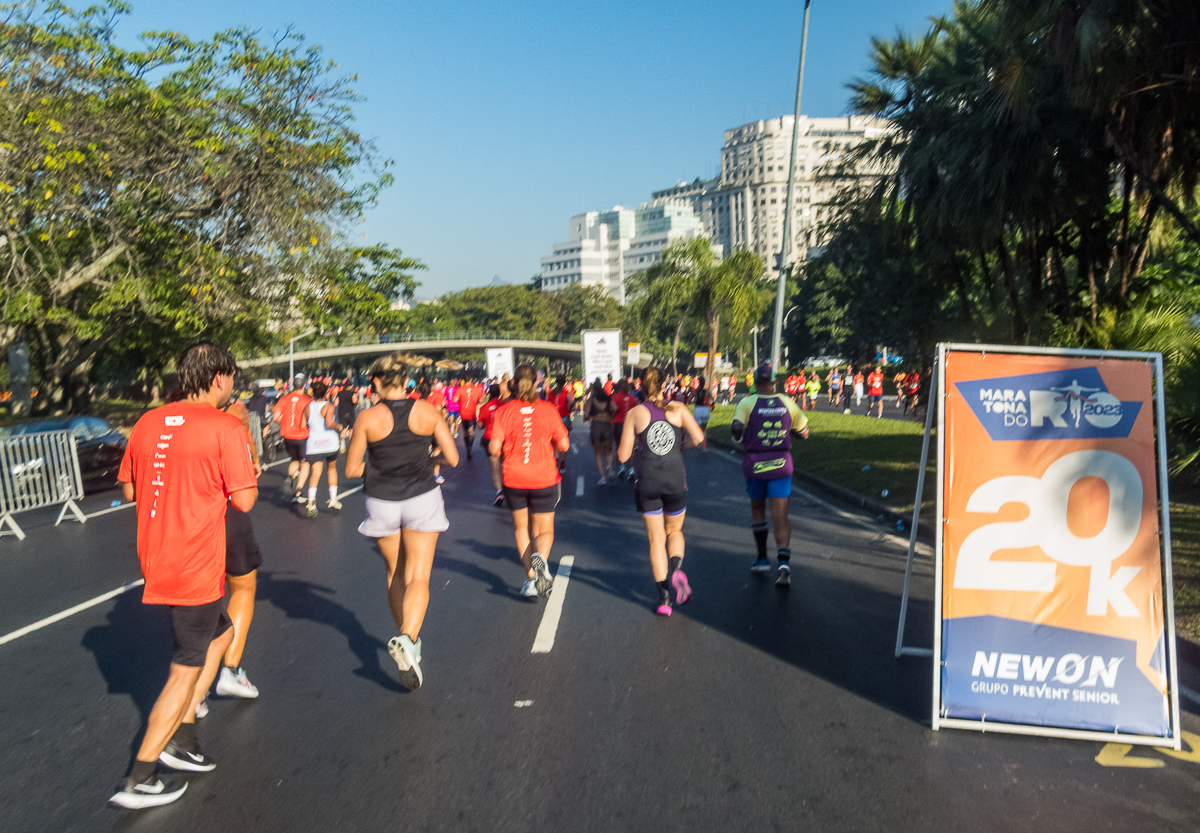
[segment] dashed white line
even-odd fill
[[[344,491],[338,493],[339,500],[343,497],[348,496],[363,490],[364,487],[361,483],[360,485],[351,489]]]
[[[550,595],[530,653],[549,653],[553,647],[563,607],[564,600],[574,559],[571,555],[561,556]]]
[[[577,479],[576,491],[575,496],[580,497],[584,495],[584,476],[580,475]]]
[[[106,593],[68,609],[10,633],[0,638],[0,644],[4,644],[69,617],[75,614],[115,597],[144,584],[144,579],[139,579],[133,582]]]

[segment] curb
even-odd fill
[[[876,500],[865,496],[825,479],[794,468],[793,480],[815,487],[844,502],[884,517],[892,526],[897,521],[902,521],[907,531],[911,522],[911,514],[902,514]],[[932,544],[935,539],[933,528],[925,523],[918,523],[918,539]],[[708,443],[735,452],[741,452],[740,448],[734,444],[710,437]]]

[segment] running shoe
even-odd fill
[[[765,558],[757,558],[750,567],[751,572],[762,575],[764,575],[768,573],[771,567],[770,561]]]
[[[315,518],[318,514],[318,508],[315,500],[307,499],[304,501],[306,516],[309,518]]]
[[[601,486],[607,485],[608,481],[607,480],[604,476],[601,476],[598,481],[596,485]]]
[[[435,476],[435,480],[439,486],[445,483],[445,477],[439,474]]]
[[[209,713],[209,707],[207,701],[207,697],[204,697],[197,706],[195,712],[196,719],[199,720],[205,718]]]
[[[228,667],[222,667],[216,685],[216,693],[221,696],[234,697],[244,699],[253,699],[258,697],[259,693],[257,688],[249,681],[245,671],[239,667],[236,671]]]
[[[401,684],[410,690],[416,690],[422,685],[423,677],[420,667],[420,641],[414,644],[410,637],[402,634],[390,640],[388,646],[389,653],[397,664],[399,669],[399,680]]]
[[[504,495],[502,490],[497,490],[497,492],[492,506],[498,507],[502,506],[504,502]]]
[[[681,605],[686,603],[691,600],[692,592],[687,578],[684,572],[680,569],[676,569],[671,579],[671,584],[675,591],[675,603]]]
[[[544,597],[548,597],[553,585],[553,579],[549,572],[548,566],[544,558],[539,554],[536,553],[531,556],[531,565],[535,572],[535,583],[538,594]]]
[[[289,475],[285,479],[281,487],[281,496],[286,497],[294,494],[295,484],[294,477]]]
[[[343,507],[340,501],[336,499],[330,499],[326,504],[327,508],[334,511],[340,511]]]
[[[668,602],[661,603],[657,606],[655,611],[657,615],[670,617],[672,613],[672,605]]]
[[[307,502],[307,498],[302,495],[297,493],[292,496],[291,502],[294,503],[303,505]]]
[[[520,593],[521,597],[527,599],[534,599],[538,598],[538,593],[534,579],[527,579],[522,585]]]
[[[124,779],[118,792],[108,800],[111,804],[128,809],[140,809],[168,804],[180,798],[187,788],[187,782],[178,776],[154,774],[144,781],[138,782],[128,777]]]
[[[791,585],[790,566],[786,564],[780,564],[778,571],[778,576],[774,586],[781,588],[789,588]]]
[[[198,772],[207,772],[213,770],[217,764],[212,759],[204,754],[197,743],[193,743],[192,749],[186,749],[171,739],[157,760],[164,765],[176,770],[182,770]]]

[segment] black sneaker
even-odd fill
[[[187,788],[187,783],[179,776],[153,774],[145,781],[137,782],[130,778],[124,779],[118,792],[109,799],[110,804],[129,809],[139,809],[168,804],[180,798]]]
[[[198,744],[194,744],[193,749],[186,749],[171,739],[159,757],[159,762],[173,769],[200,772],[207,772],[213,770],[216,766],[215,762],[201,751]]]
[[[498,490],[494,499],[493,506],[498,507],[502,506],[504,502],[504,495],[502,490]]]

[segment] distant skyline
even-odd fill
[[[747,122],[787,114],[793,111],[803,2],[776,0],[674,3],[616,0],[601,6],[570,2],[486,3],[344,2],[334,5],[303,0],[219,0],[187,5],[165,0],[134,0],[133,13],[119,25],[118,38],[131,47],[143,30],[177,30],[199,39],[241,24],[268,34],[292,26],[348,73],[358,74],[357,130],[376,141],[380,157],[394,159],[396,183],[352,233],[355,243],[388,243],[427,264],[417,298],[491,284],[495,275],[507,283],[525,283],[554,244],[567,239],[570,214],[644,202],[653,190],[718,172],[723,131]],[[925,31],[930,17],[950,12],[952,0],[817,0],[813,1],[803,109],[807,116],[834,116],[848,113],[847,82],[867,72],[871,37]]]

